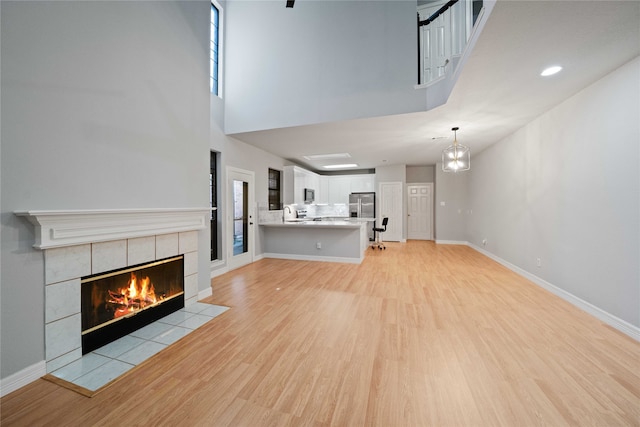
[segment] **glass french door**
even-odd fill
[[[228,235],[228,261],[229,269],[233,269],[249,263],[253,261],[254,243],[254,196],[253,192],[254,180],[254,176],[253,172],[228,167],[227,180],[229,187],[230,201],[229,205],[231,209],[229,221],[230,227]]]
[[[248,252],[248,227],[249,223],[248,200],[248,182],[233,179],[233,207],[234,211],[233,224],[233,257]]]

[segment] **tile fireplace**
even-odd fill
[[[101,346],[102,337],[84,349],[86,331],[96,326],[86,327],[82,309],[83,299],[91,299],[98,294],[106,292],[107,300],[102,306],[106,312],[127,319],[144,317],[162,304],[157,304],[158,297],[169,302],[167,309],[175,311],[198,300],[198,230],[205,228],[208,219],[209,209],[161,209],[74,211],[22,211],[14,214],[26,217],[36,228],[34,247],[43,250],[45,273],[43,286],[45,294],[45,360],[48,373],[81,358],[93,346]],[[147,289],[152,283],[156,296],[156,302],[149,296],[143,297],[126,295],[121,286],[83,295],[83,286],[101,277],[112,283],[116,276],[127,277],[125,287],[131,287],[131,274],[136,276],[133,288],[141,291],[143,282],[148,278]],[[119,320],[106,319],[107,327],[124,330],[141,326],[127,326]],[[170,260],[180,265],[172,272],[154,272],[155,267],[166,271],[165,260]],[[167,284],[156,276],[166,274],[170,277]],[[132,316],[128,309],[139,309],[139,313]],[[122,270],[118,274],[111,276],[115,270]]]
[[[184,307],[184,255],[178,256],[85,277],[81,279],[81,314],[82,336],[82,355],[88,353],[149,324]]]

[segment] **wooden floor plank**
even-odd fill
[[[186,337],[90,398],[41,379],[0,399],[1,426],[49,425],[82,426],[151,425],[237,426],[460,426],[601,425],[640,426],[640,344],[468,247],[421,241],[402,243],[388,243],[385,251],[369,250],[362,265],[265,259],[213,279],[213,295],[205,301],[232,308]]]

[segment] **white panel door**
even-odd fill
[[[402,241],[403,217],[403,211],[402,182],[387,182],[385,183],[380,183],[379,189],[380,199],[380,214],[377,219],[377,224],[379,227],[384,217],[388,217],[389,219],[386,232],[381,234],[382,241]]]
[[[435,71],[434,69],[435,65],[432,60],[432,54],[431,50],[432,40],[431,26],[424,26],[420,28],[421,46],[422,66],[420,83],[424,84],[428,83],[435,78]]]
[[[451,49],[450,30],[451,32],[451,21],[450,12],[445,12],[429,25],[420,27],[422,67],[421,74],[421,83],[425,84],[444,75],[446,65],[450,59]],[[443,1],[439,1],[434,3],[430,3],[426,6],[418,8],[420,20],[426,20],[441,7],[446,3]]]
[[[407,188],[408,193],[407,204],[407,238],[419,240],[433,240],[433,183],[428,184],[410,185]]]

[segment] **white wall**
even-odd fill
[[[64,1],[23,2],[1,1],[2,88],[1,238],[1,378],[6,377],[44,360],[43,253],[30,247],[34,242],[34,228],[24,219],[12,215],[15,210],[56,209],[206,207],[208,203],[208,142],[209,120],[208,59],[209,2],[90,2]],[[209,287],[208,250],[202,251],[199,263],[200,291]],[[208,248],[208,230],[199,233],[199,249]]]
[[[435,178],[435,166],[406,166],[406,183],[433,183]]]
[[[426,105],[425,93],[414,89],[417,79],[416,2],[400,0],[374,1],[298,1],[293,8],[286,8],[281,0],[263,0],[259,1],[232,1],[227,3],[226,58],[225,96],[226,102],[225,132],[229,134],[265,129],[375,116],[423,111]]]
[[[512,135],[472,158],[472,164],[469,198],[473,212],[469,221],[468,241],[480,247],[482,239],[486,238],[488,251],[636,327],[640,326],[640,127],[640,59],[637,58],[554,108]],[[536,266],[536,258],[541,259],[541,267]]]
[[[228,166],[254,172],[255,178],[256,217],[257,215],[257,205],[268,205],[268,169],[272,168],[282,171],[286,161],[279,157],[238,140],[224,135],[216,125],[212,122],[210,145],[212,150],[222,153],[220,167],[221,174],[220,189],[223,203],[219,210],[221,219],[225,220],[228,194],[226,175],[226,170]],[[261,233],[255,217],[255,255],[259,256],[264,252]],[[216,268],[222,268],[226,267],[226,260],[228,236],[227,228],[223,226],[222,233],[222,249],[223,263]]]
[[[469,217],[469,206],[468,187],[471,177],[469,172],[452,173],[448,172],[442,172],[442,163],[437,163],[435,167],[435,201],[434,205],[435,225],[435,238],[437,242],[467,242],[467,224]],[[475,166],[473,157],[472,160],[472,171]]]
[[[407,203],[406,184],[407,183],[406,176],[406,165],[402,164],[403,165],[390,165],[376,168],[375,187],[377,198],[381,197],[380,190],[380,183],[387,182],[402,182],[402,206],[401,208],[403,220],[402,229],[402,237],[403,241],[406,240],[407,232],[406,215],[405,215]],[[379,198],[376,201],[377,209],[381,206]],[[379,215],[379,211],[375,214]]]

